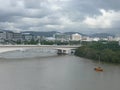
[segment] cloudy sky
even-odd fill
[[[120,32],[120,0],[0,0],[0,29],[4,29],[16,31],[58,31],[62,32],[71,31],[77,31],[82,33],[86,33],[105,32]]]

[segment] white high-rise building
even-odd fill
[[[82,36],[80,34],[76,33],[77,34],[72,34],[72,38],[70,38],[74,41],[77,41],[82,40]]]

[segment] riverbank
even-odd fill
[[[78,57],[83,57],[94,60],[96,61],[100,59],[100,61],[104,62],[113,63],[117,63],[118,64],[119,63],[120,65],[120,46],[115,42],[110,42],[106,44],[105,44],[102,42],[95,42],[91,44],[83,45],[83,46],[78,48],[75,53],[75,55],[80,56]]]
[[[8,52],[9,51],[13,51],[17,49],[14,48],[0,48],[0,53]]]

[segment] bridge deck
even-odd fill
[[[0,53],[9,51],[20,50],[25,49],[38,48],[43,48],[54,49],[58,49],[56,50],[60,49],[64,49],[65,50],[70,49],[74,49],[80,47],[80,45],[0,45]]]

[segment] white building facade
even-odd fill
[[[82,36],[80,34],[76,33],[77,34],[72,34],[71,39],[73,41],[77,41],[82,40]]]

